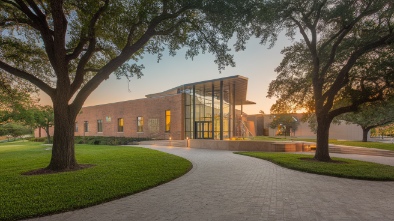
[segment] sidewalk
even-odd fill
[[[226,151],[170,147],[144,146],[184,157],[193,163],[193,169],[185,175],[168,183],[146,191],[120,199],[88,208],[36,219],[35,220],[128,220],[184,220],[188,221],[213,220],[354,220],[391,220],[394,216],[394,182],[379,182],[355,180],[304,173],[287,169],[263,160],[234,154],[230,151]]]

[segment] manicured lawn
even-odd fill
[[[189,161],[176,156],[149,149],[134,147],[91,145],[76,145],[76,153],[77,161],[81,164],[94,164],[94,167],[73,172],[31,176],[20,175],[24,172],[45,167],[49,163],[51,151],[41,143],[23,142],[0,143],[0,220],[12,220],[38,216],[90,206],[132,194],[164,183],[183,175],[191,169],[192,165]]]
[[[394,181],[394,167],[392,166],[384,165],[373,163],[340,158],[331,158],[340,163],[329,163],[307,160],[303,160],[300,158],[307,158],[311,159],[314,157],[310,155],[296,154],[278,153],[256,152],[235,152],[238,154],[254,157],[266,160],[287,168],[310,173],[355,179],[368,180]]]
[[[373,148],[389,150],[394,151],[394,144],[389,143],[371,142],[351,141],[346,141],[330,139],[329,142],[330,144],[339,145],[353,146],[369,148]],[[300,141],[312,142],[316,142],[316,139],[305,139],[301,138],[287,137],[286,139],[283,137],[274,137],[262,136],[258,136],[254,138],[254,140],[267,141],[289,141],[293,140]]]

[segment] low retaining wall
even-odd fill
[[[237,141],[215,140],[208,140],[192,139],[194,140],[189,140],[188,147],[192,148],[211,149],[219,150],[242,151],[254,151],[275,152],[297,152],[310,151],[312,144],[304,142],[280,142],[258,141]]]

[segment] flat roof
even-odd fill
[[[179,93],[180,90],[184,91],[186,89],[192,89],[194,85],[196,90],[205,90],[205,92],[212,92],[212,85],[214,85],[214,90],[219,91],[220,86],[220,82],[223,82],[224,89],[226,92],[226,88],[235,86],[235,105],[240,105],[257,104],[252,101],[248,101],[246,98],[247,92],[248,78],[238,75],[234,75],[236,76],[232,76],[221,78],[216,79],[197,82],[186,84],[167,90],[163,92],[152,94],[146,95],[147,98],[151,98],[155,97],[171,95]]]

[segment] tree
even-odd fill
[[[21,124],[15,123],[8,123],[0,126],[0,132],[2,135],[6,135],[11,136],[15,139],[15,138],[20,137],[23,135],[29,134],[31,133],[31,129]]]
[[[220,70],[229,65],[234,65],[232,58],[228,53],[227,41],[232,37],[236,23],[243,21],[242,14],[230,14],[236,8],[242,8],[245,2],[229,1],[218,1],[150,0],[135,1],[127,0],[88,0],[84,1],[74,0],[46,0],[42,1],[26,0],[0,0],[0,26],[3,33],[0,38],[0,69],[9,74],[27,80],[49,95],[53,103],[54,115],[54,135],[51,161],[47,169],[58,171],[78,168],[74,151],[74,125],[76,117],[86,99],[111,73],[128,78],[135,76],[141,77],[144,66],[137,63],[145,53],[158,54],[159,61],[166,45],[171,56],[182,47],[188,47],[186,57],[192,58],[202,52],[214,53]],[[225,24],[220,22],[228,18]]]
[[[51,137],[49,129],[53,126],[54,122],[54,118],[53,109],[51,106],[45,105],[47,106],[38,106],[31,110],[32,114],[32,120],[30,125],[32,125],[34,129],[35,128],[43,128],[45,131],[47,135],[47,142],[51,144]]]
[[[272,129],[278,128],[279,126],[284,129],[284,134],[286,138],[287,133],[288,131],[290,136],[292,135],[289,133],[293,132],[294,135],[296,131],[297,130],[300,123],[298,119],[290,114],[276,114],[278,115],[274,115],[274,119],[273,120],[269,125]]]
[[[36,88],[22,80],[13,78],[8,78],[10,77],[0,71],[0,124],[8,121],[12,119],[16,112],[22,108],[26,108],[37,102],[37,99],[35,98]]]
[[[305,109],[310,113],[315,113],[317,124],[317,147],[314,159],[321,161],[330,161],[328,147],[329,131],[330,125],[334,118],[344,113],[355,111],[362,104],[385,99],[393,94],[394,80],[393,46],[394,38],[393,2],[389,0],[359,0],[351,1],[329,0],[312,0],[280,1],[273,0],[258,8],[256,20],[252,25],[255,34],[262,38],[262,44],[270,40],[274,42],[279,31],[285,29],[288,36],[293,38],[297,34],[301,36],[301,40],[283,50],[284,58],[277,69],[278,75],[277,79],[271,82],[268,97],[278,97],[277,103],[271,108],[277,112],[294,112],[301,109]],[[266,16],[268,10],[273,15],[271,19]]]
[[[384,136],[393,136],[394,132],[394,124],[389,124],[387,125],[378,127],[371,129],[371,135],[376,137],[381,136],[382,139],[384,139]],[[393,138],[391,141],[393,142]]]
[[[380,104],[365,104],[360,107],[358,111],[350,113],[347,113],[338,117],[338,119],[344,120],[358,125],[362,127],[363,133],[363,142],[367,142],[368,138],[368,132],[372,129],[378,127],[387,125],[394,122],[394,99],[389,102],[380,102]]]

